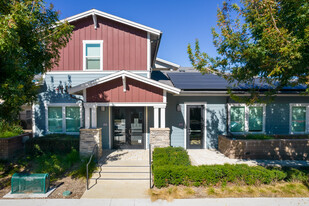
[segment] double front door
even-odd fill
[[[202,105],[188,105],[187,108],[187,148],[190,149],[202,149],[204,146],[204,140],[205,142],[204,133],[205,128],[204,119],[204,106]]]
[[[145,144],[144,111],[144,107],[114,107],[112,112],[113,116],[113,149],[145,149]]]

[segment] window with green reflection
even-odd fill
[[[263,131],[263,107],[249,107],[249,132],[259,132]]]
[[[62,132],[62,107],[49,107],[48,110],[48,128],[49,132]]]
[[[79,132],[80,124],[80,108],[78,107],[66,107],[66,132]]]
[[[306,107],[292,107],[291,127],[291,131],[294,132],[305,132],[306,128]]]
[[[244,132],[245,130],[245,107],[243,106],[233,106],[231,107],[230,116],[230,131],[233,132]]]

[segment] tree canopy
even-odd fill
[[[256,80],[261,83],[270,85],[269,89],[264,93],[271,97],[281,89],[287,86],[294,86],[300,84],[309,85],[309,4],[308,0],[287,1],[288,0],[241,0],[236,3],[229,1],[223,3],[222,7],[217,9],[217,28],[212,28],[213,42],[218,54],[216,57],[211,57],[205,52],[200,51],[198,39],[195,43],[194,50],[189,43],[188,48],[188,52],[191,63],[198,70],[203,73],[213,73],[222,76],[235,86],[242,84],[246,84],[251,85],[250,96],[245,100],[249,102],[255,102],[259,100],[260,88]]]
[[[0,0],[0,91],[0,98],[2,102],[0,105],[0,120],[4,120],[8,122],[16,121],[20,109],[23,104],[31,103],[36,100],[38,89],[33,79],[35,75],[42,74],[51,69],[54,65],[58,63],[60,55],[59,50],[67,44],[74,28],[66,22],[59,22],[59,12],[55,11],[51,4],[48,8],[42,0]]]

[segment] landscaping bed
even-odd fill
[[[305,135],[301,136],[297,135],[290,136],[274,135],[275,136],[263,135],[232,136],[218,135],[218,148],[221,153],[230,158],[235,159],[252,159],[275,160],[309,160],[309,138]]]
[[[205,197],[239,197],[248,196],[252,197],[287,196],[291,197],[302,196],[309,197],[309,168],[277,168],[271,167],[267,168],[260,166],[250,166],[242,164],[234,165],[224,164],[226,165],[211,165],[191,166],[188,154],[184,149],[168,147],[169,148],[155,148],[153,155],[153,161],[154,189],[150,190],[150,194],[154,199],[159,198],[166,199],[176,197],[182,198]],[[233,193],[234,189],[237,193]]]
[[[27,149],[27,153],[24,153],[17,157],[9,161],[4,160],[0,161],[0,197],[6,194],[10,191],[10,183],[11,177],[15,172],[36,173],[49,173],[51,182],[51,187],[56,187],[57,189],[47,198],[80,198],[86,189],[86,182],[85,178],[86,174],[86,168],[87,158],[80,158],[78,150],[74,147],[75,143],[68,144],[57,149],[51,145],[54,141],[50,136],[38,138],[36,141],[30,140],[30,143],[26,144]],[[78,140],[78,137],[69,137],[65,135],[60,135],[56,137],[57,141],[64,142],[68,142]],[[72,193],[69,197],[65,197],[61,194],[66,190],[70,190]],[[90,174],[95,168],[95,162],[93,161],[90,166]],[[64,148],[70,145],[71,149]],[[52,139],[51,142],[48,143],[48,139]]]

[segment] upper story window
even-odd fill
[[[233,133],[243,133],[247,132],[252,133],[264,133],[265,131],[265,116],[266,118],[265,105],[263,104],[256,104],[252,105],[240,104],[230,104],[228,105],[229,113],[229,131]]]
[[[309,118],[307,117],[309,114],[309,104],[290,104],[290,133],[293,134],[302,133],[306,133],[308,130]]]
[[[103,40],[84,40],[83,43],[83,70],[86,71],[94,71],[103,70]]]

